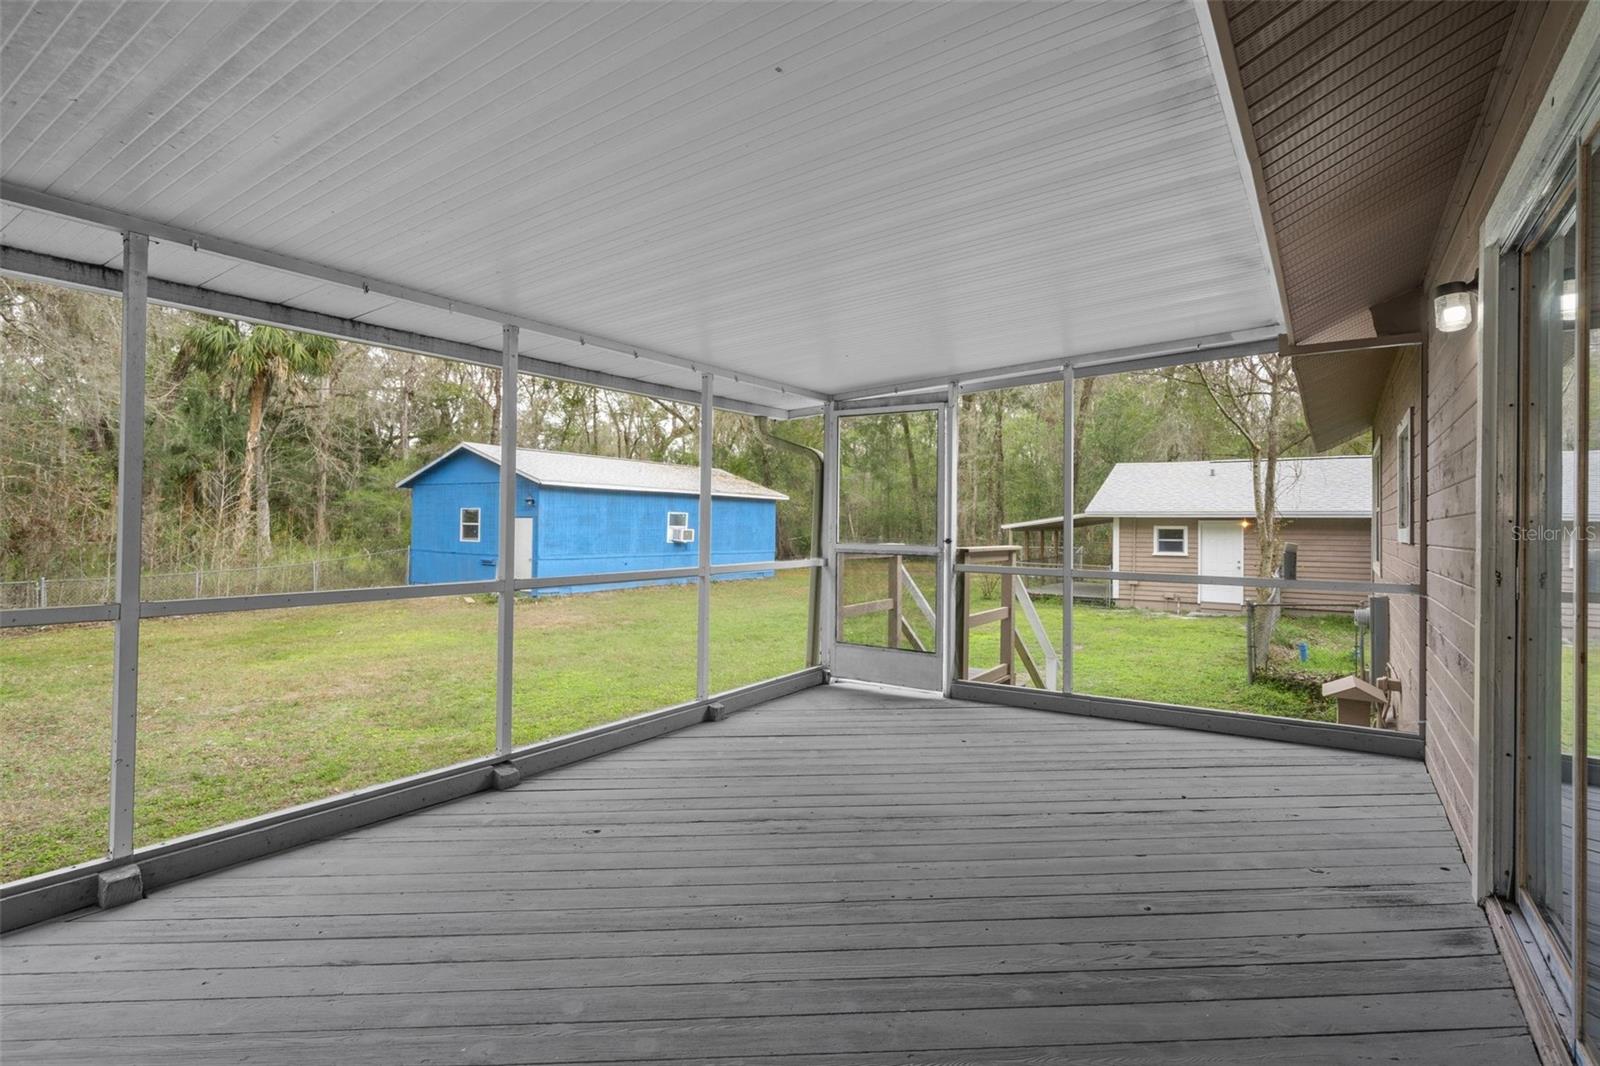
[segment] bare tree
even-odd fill
[[[412,445],[412,428],[411,421],[412,409],[416,401],[419,366],[419,357],[412,353],[401,353],[400,358],[401,371],[398,383],[398,456],[403,461],[409,461]]]
[[[1198,364],[1171,372],[1173,379],[1198,388],[1212,401],[1221,417],[1235,430],[1250,459],[1255,512],[1254,531],[1258,549],[1257,576],[1270,577],[1278,573],[1283,560],[1284,542],[1279,502],[1283,485],[1280,461],[1309,440],[1288,356],[1274,352],[1223,361]],[[1256,629],[1251,644],[1258,668],[1265,664],[1267,648],[1281,610],[1279,589],[1256,588]]]
[[[919,465],[913,438],[910,418],[907,413],[901,412],[898,421],[905,453],[910,482],[911,499],[921,499],[921,488],[919,482]]]
[[[992,504],[994,536],[996,544],[1002,538],[1001,529],[1006,521],[1006,457],[1005,450],[1006,390],[992,390],[986,397],[991,417],[991,443],[994,466],[990,476],[993,500]]]
[[[1084,490],[1080,475],[1083,438],[1091,407],[1094,390],[1099,377],[1086,377],[1077,383],[1077,392],[1073,425],[1072,453],[1073,457],[1073,486],[1075,495],[1082,493]],[[1070,521],[1077,508],[1076,501],[1068,501],[1066,521]]]

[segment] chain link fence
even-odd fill
[[[168,600],[403,585],[407,583],[409,549],[393,549],[332,558],[245,567],[142,574],[140,595],[145,601]],[[114,578],[106,577],[39,578],[35,580],[0,582],[0,609],[95,605],[114,600]]]

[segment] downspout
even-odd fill
[[[756,416],[755,424],[762,439],[782,449],[808,458],[813,466],[811,550],[813,558],[820,549],[823,533],[823,476],[824,458],[819,450],[779,436],[772,431],[770,417]],[[822,568],[813,566],[810,573],[809,600],[809,616],[811,620],[807,634],[806,666],[817,666],[820,661],[818,631],[821,610]]]

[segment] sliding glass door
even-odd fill
[[[1596,453],[1600,446],[1600,415],[1596,409],[1600,388],[1593,354],[1600,345],[1600,242],[1596,231],[1600,224],[1600,182],[1596,178],[1600,154],[1592,139],[1584,148],[1584,164],[1581,171],[1584,204],[1579,216],[1584,228],[1576,249],[1583,286],[1573,314],[1580,327],[1575,333],[1580,388],[1574,400],[1579,445],[1574,451],[1574,580],[1575,660],[1571,669],[1574,691],[1574,727],[1582,738],[1577,750],[1584,752],[1584,773],[1575,775],[1579,797],[1572,810],[1580,815],[1577,855],[1582,858],[1577,868],[1584,871],[1583,948],[1580,958],[1585,974],[1582,993],[1581,1027],[1592,1059],[1600,1048],[1600,906],[1595,897],[1600,888],[1600,763],[1593,755],[1600,750],[1600,677],[1596,676],[1595,644],[1600,637],[1600,560],[1596,556],[1596,541],[1600,528],[1600,493],[1595,492]]]
[[[1593,333],[1600,304],[1595,235],[1597,198],[1592,146],[1585,144],[1572,168],[1572,176],[1548,202],[1521,242],[1518,307],[1501,309],[1520,313],[1519,491],[1517,528],[1517,816],[1515,893],[1528,935],[1544,956],[1570,1039],[1593,1055],[1600,1042],[1600,951],[1594,894],[1600,886],[1600,765],[1593,756],[1600,740],[1590,649],[1600,630],[1600,568],[1593,565],[1594,532],[1600,528],[1593,461],[1600,424],[1594,413]]]
[[[1527,909],[1537,916],[1546,935],[1540,940],[1552,970],[1569,972],[1575,960],[1574,849],[1575,672],[1573,668],[1576,550],[1572,526],[1577,450],[1579,385],[1576,334],[1576,205],[1570,190],[1557,199],[1522,257],[1525,316],[1525,401],[1523,407],[1523,561],[1521,571],[1521,764],[1523,776],[1520,888]]]

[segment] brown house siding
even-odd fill
[[[1398,449],[1398,427],[1407,410],[1412,410],[1414,423],[1412,447],[1413,497],[1416,489],[1417,433],[1419,355],[1410,352],[1395,361],[1376,413],[1373,429],[1379,452],[1378,490],[1380,503],[1379,562],[1374,578],[1385,582],[1420,584],[1419,549],[1418,543],[1401,544],[1398,539],[1398,508],[1400,455]],[[1401,689],[1395,704],[1399,729],[1415,732],[1419,717],[1421,676],[1418,669],[1419,597],[1390,595],[1390,650],[1389,673],[1400,681]]]
[[[1480,343],[1478,328],[1445,335],[1434,330],[1427,309],[1427,419],[1419,429],[1426,441],[1426,548],[1422,567],[1427,601],[1426,658],[1426,762],[1447,814],[1470,863],[1475,855],[1477,734],[1474,668],[1478,582],[1476,551]],[[1482,133],[1470,149],[1440,227],[1424,291],[1441,282],[1473,278],[1479,266],[1479,236],[1489,208],[1519,148],[1582,9],[1581,5],[1551,4],[1529,14],[1515,35],[1501,68],[1514,74],[1496,84],[1482,119]]]
[[[1366,519],[1305,519],[1284,523],[1284,539],[1298,546],[1298,578],[1308,580],[1369,581],[1371,571],[1371,522]],[[1300,590],[1288,590],[1283,600],[1287,608],[1349,611],[1365,603],[1367,595],[1360,593],[1322,592]],[[1253,572],[1260,557],[1254,539],[1247,531],[1246,548],[1246,569]]]
[[[1157,573],[1196,574],[1197,525],[1193,520],[1165,519],[1121,518],[1119,570]],[[1189,611],[1197,607],[1197,588],[1191,585],[1124,581],[1118,584],[1117,601],[1120,605],[1154,610]],[[1158,526],[1184,526],[1188,531],[1189,553],[1184,556],[1155,556],[1153,549],[1154,528]]]
[[[1426,429],[1429,454],[1427,506],[1427,558],[1423,576],[1428,604],[1427,649],[1427,762],[1449,819],[1470,856],[1474,829],[1476,730],[1473,685],[1477,598],[1476,551],[1476,409],[1479,348],[1476,330],[1453,334],[1430,333],[1428,352],[1429,408]],[[1415,671],[1415,651],[1412,647],[1409,669]]]
[[[1284,523],[1285,537],[1299,546],[1299,576],[1304,579],[1369,581],[1371,563],[1370,524],[1367,519],[1303,519]],[[1193,519],[1122,518],[1118,569],[1164,574],[1198,574],[1198,521]],[[1153,610],[1227,612],[1239,610],[1234,605],[1198,602],[1198,586],[1155,581],[1119,582],[1117,602],[1122,606]],[[1291,590],[1284,596],[1287,609],[1314,610],[1351,610],[1366,600],[1362,594]],[[1184,556],[1155,555],[1153,551],[1154,531],[1157,527],[1184,526],[1188,531],[1188,554]],[[1260,556],[1253,526],[1243,531],[1245,575],[1256,575]]]

